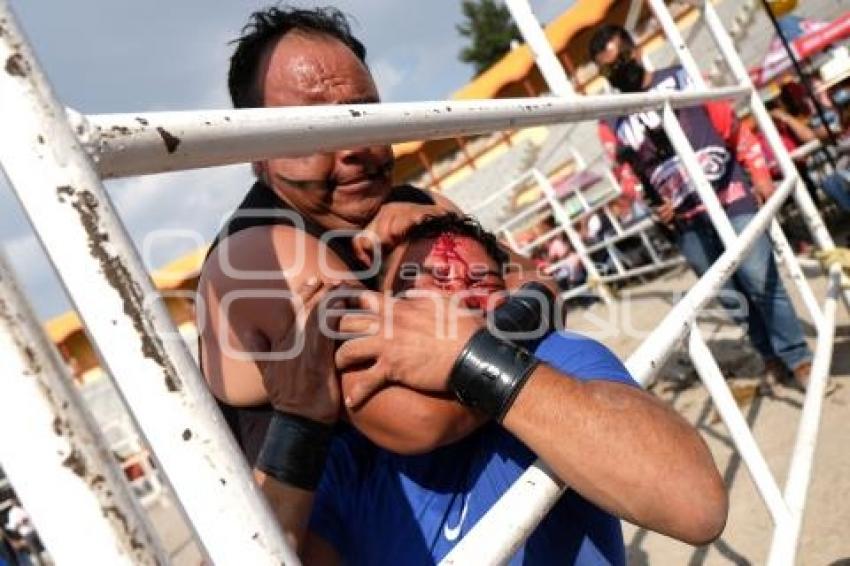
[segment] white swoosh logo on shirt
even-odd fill
[[[444,527],[444,537],[450,542],[454,542],[459,536],[468,511],[469,501],[469,494],[464,494],[464,500],[460,515],[459,520],[455,527],[449,527],[448,518]]]

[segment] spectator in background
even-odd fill
[[[777,106],[770,113],[779,130],[787,149],[791,150],[798,145],[802,145],[816,139],[825,139],[828,133],[819,118],[813,114],[809,105],[800,91],[802,87],[795,83],[788,83],[782,86]],[[845,168],[841,168],[822,178],[820,188],[845,211],[850,212],[850,172]],[[833,131],[841,132],[841,127],[838,114],[831,110],[827,110],[827,121]],[[803,160],[796,163],[803,179],[807,186],[812,183]]]
[[[639,178],[646,194],[651,194],[655,215],[674,233],[679,248],[698,276],[704,274],[724,251],[724,245],[716,231],[695,188],[665,133],[659,112],[651,111],[613,118],[600,122],[599,134],[604,148],[620,177]],[[752,343],[764,360],[768,381],[781,381],[805,387],[810,372],[812,355],[806,343],[798,318],[778,273],[769,239],[763,233],[719,296],[736,322],[745,323]],[[737,121],[733,107],[725,102],[712,102],[704,105],[676,110],[676,115],[734,229],[740,233],[756,214],[759,204],[771,196],[774,188],[764,157],[752,132]],[[639,49],[630,34],[622,26],[604,25],[596,30],[589,44],[590,56],[610,83],[621,92],[666,92],[688,90],[693,84],[681,65],[649,71],[642,64]]]
[[[549,274],[553,276],[564,291],[582,284],[586,279],[586,272],[580,258],[567,239],[563,231],[559,231],[549,241],[546,247],[546,255],[547,265],[550,266]],[[547,232],[555,229],[556,225],[555,219],[550,216],[544,222]]]

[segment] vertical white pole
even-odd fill
[[[45,335],[16,282],[4,256],[0,253],[0,415],[0,462],[54,560],[66,564],[165,564],[168,557],[129,488],[93,418],[89,415],[65,365]]]
[[[689,352],[691,360],[731,436],[737,449],[744,461],[758,490],[768,509],[775,525],[782,525],[789,520],[789,512],[777,483],[753,436],[752,432],[737,405],[713,355],[705,343],[694,321],[691,327],[689,341]]]
[[[829,284],[823,311],[823,319],[818,329],[818,340],[790,465],[784,493],[785,500],[790,511],[791,519],[788,523],[775,531],[770,550],[767,564],[774,566],[781,564],[793,564],[795,560],[805,508],[807,490],[810,483],[824,397],[826,392],[833,352],[835,333],[837,301],[841,286],[841,270],[839,266],[833,266],[829,273]]]
[[[0,72],[0,124],[15,135],[0,135],[0,160],[13,188],[94,341],[98,351],[153,450],[180,503],[209,557],[216,563],[297,563],[248,469],[243,458],[197,368],[161,301],[151,301],[157,294],[132,243],[88,157],[78,141],[5,0],[0,0],[0,61],[5,61],[5,72]]]
[[[668,41],[674,50],[678,59],[688,74],[697,90],[703,91],[708,88],[697,63],[680,32],[679,28],[663,0],[647,0]]]
[[[567,97],[576,96],[573,87],[545,34],[529,5],[527,0],[505,0],[505,3],[525,40],[534,55],[536,63],[551,92],[556,96]]]
[[[673,110],[669,105],[665,105],[662,114],[664,129],[682,164],[686,170],[689,182],[693,184],[701,199],[707,213],[725,246],[728,249],[737,237],[733,227],[720,202],[714,189],[708,180],[689,141],[678,120]]]
[[[575,229],[568,213],[558,201],[555,191],[548,179],[539,171],[533,169],[533,175],[548,201],[556,220],[564,230],[572,246],[584,265],[587,274],[588,280],[596,285],[595,290],[607,305],[613,304],[613,297],[608,287],[601,282],[601,277],[594,263],[588,254],[581,236]]]

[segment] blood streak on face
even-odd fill
[[[458,247],[458,241],[456,235],[451,233],[444,233],[437,238],[432,247],[431,252],[432,255],[442,260],[449,266],[453,260],[460,263],[466,268],[465,271],[468,271],[469,265],[465,258],[459,252]]]
[[[467,292],[465,302],[468,307],[483,310],[487,307],[489,298],[491,294],[504,288],[502,279],[495,267],[495,263],[488,255],[480,243],[469,238],[450,233],[444,233],[435,239],[422,267],[430,270],[434,286],[440,290],[452,292]]]

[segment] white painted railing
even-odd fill
[[[690,335],[689,350],[692,359],[755,482],[775,524],[773,541],[767,563],[773,565],[794,564],[823,400],[829,373],[834,335],[836,302],[840,291],[837,267],[832,269],[826,303],[821,310],[774,216],[791,192],[820,249],[833,249],[834,243],[809,195],[803,187],[793,163],[721,21],[710,1],[696,1],[708,27],[730,69],[742,88],[749,90],[748,102],[759,127],[777,158],[784,178],[774,194],[740,235],[736,234],[705,178],[670,106],[663,107],[663,126],[705,205],[710,218],[726,246],[725,252],[632,355],[626,365],[634,377],[644,384],[653,378],[680,342]],[[750,250],[755,240],[769,228],[776,252],[789,270],[818,329],[818,343],[785,492],[781,492],[760,451],[695,323],[698,313],[716,294]],[[445,559],[443,564],[496,564],[506,562],[566,488],[540,461],[530,468]],[[694,58],[662,0],[648,0],[668,39],[698,90],[704,91],[707,87]],[[850,291],[846,290],[842,294],[846,305],[850,310]],[[529,501],[518,514],[516,501]]]
[[[220,564],[293,564],[299,562],[286,543],[218,409],[183,341],[168,338],[178,335],[163,303],[149,300],[157,293],[93,166],[92,157],[84,151],[15,20],[6,0],[0,0],[0,61],[6,62],[0,77],[0,122],[5,126],[0,141],[0,160],[14,191],[93,340],[99,354],[151,448],[178,501],[211,561]],[[75,507],[52,503],[54,516],[75,523]],[[31,509],[47,494],[34,492],[22,502]],[[45,535],[47,549],[57,548],[62,541]]]
[[[72,125],[53,94],[6,1],[0,0],[0,61],[5,61],[5,73],[0,72],[0,120],[5,126],[0,142],[0,160],[15,192],[89,332],[104,363],[144,435],[208,558],[217,563],[299,563],[276,525],[183,342],[168,338],[177,334],[163,306],[143,300],[156,294],[132,243],[101,184],[103,178],[212,166],[380,143],[449,137],[662,109],[665,127],[683,158],[728,248],[724,254],[627,363],[634,375],[645,383],[689,332],[692,355],[705,353],[699,334],[691,331],[698,312],[728,278],[756,239],[771,224],[779,206],[792,191],[820,249],[835,247],[810,198],[799,186],[794,167],[710,3],[703,5],[704,18],[741,86],[707,89],[662,0],[651,0],[652,7],[699,87],[698,91],[586,97],[437,102],[83,116]],[[785,180],[743,233],[735,236],[698,168],[671,110],[708,101],[746,96],[779,161]],[[814,299],[806,304],[818,316],[818,348],[787,488],[781,502],[776,498],[775,481],[758,471],[759,454],[748,428],[738,430],[738,445],[765,495],[777,525],[772,563],[793,561],[811,468],[811,458],[831,351],[838,286],[834,272],[823,312]],[[457,547],[446,563],[498,563],[512,554],[556,500],[563,486],[540,462],[532,467]],[[52,519],[34,516],[49,549],[60,555],[67,537],[48,525],[62,519],[67,525],[78,520],[76,506],[54,505]],[[105,549],[117,535],[102,524],[86,539],[88,552]],[[53,502],[37,490],[23,490],[24,505],[32,509],[47,507]],[[737,408],[723,403],[719,392],[718,407],[725,422],[735,423]],[[708,385],[716,376],[716,368],[707,363],[699,372]],[[23,321],[10,318],[9,329],[18,333]],[[14,357],[12,347],[2,350],[4,362]],[[782,247],[781,230],[771,227],[771,233]],[[45,340],[30,324],[33,340]],[[794,280],[804,290],[807,285],[802,275]],[[791,268],[794,254],[786,254]]]
[[[162,564],[166,558],[162,545],[128,487],[93,419],[86,410],[81,397],[57,351],[45,336],[37,319],[14,279],[4,255],[0,253],[0,359],[3,363],[0,377],[0,461],[17,494],[24,503],[43,537],[51,541],[51,554],[63,563],[140,564]],[[91,537],[99,541],[91,548],[84,544]],[[58,507],[66,507],[67,513],[57,512]]]
[[[683,263],[680,257],[663,260],[651,240],[651,232],[655,227],[655,222],[648,217],[627,228],[623,228],[616,214],[611,211],[608,205],[623,194],[619,184],[607,168],[601,178],[609,183],[611,190],[591,204],[588,193],[597,187],[597,182],[589,187],[577,187],[566,195],[558,196],[550,180],[537,169],[530,169],[500,189],[490,193],[488,197],[466,212],[474,216],[497,202],[505,201],[505,195],[513,196],[530,185],[541,191],[540,198],[504,220],[495,230],[517,253],[527,256],[535,249],[546,244],[556,237],[565,237],[579,258],[587,276],[587,282],[563,292],[561,297],[566,298],[595,293],[607,303],[614,302],[606,283],[647,275]],[[640,238],[649,259],[649,264],[633,267],[624,265],[620,259],[620,252],[616,244],[630,238]],[[598,242],[587,244],[577,226],[595,214],[604,214],[609,221],[615,234],[604,234]],[[519,243],[514,232],[524,229],[550,215],[555,220],[555,227],[528,243]],[[603,274],[591,255],[604,249],[616,272]],[[574,170],[570,175],[578,175],[586,171],[586,162],[578,152],[571,148]],[[551,264],[548,268],[551,273],[569,262],[569,257]],[[576,200],[578,208],[567,206],[567,201]]]

